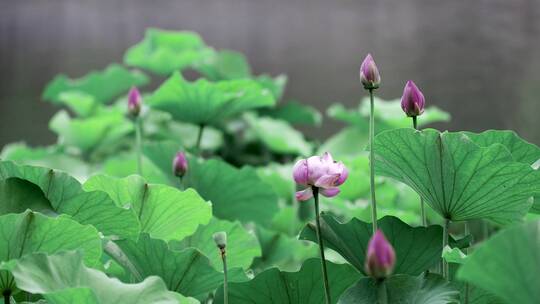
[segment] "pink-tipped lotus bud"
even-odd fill
[[[325,196],[330,197],[336,196],[339,192],[338,186],[342,185],[346,180],[348,176],[348,171],[342,162],[338,162],[334,161],[330,153],[326,152],[321,156],[312,156],[306,159],[302,159],[296,163],[293,169],[293,177],[296,183],[306,187],[305,189],[296,193],[296,200],[303,201],[310,199],[313,195],[312,187],[316,187],[321,189],[320,193]]]
[[[418,88],[413,81],[410,80],[406,83],[401,100],[401,107],[408,117],[413,117],[421,115],[424,111],[425,103],[425,99],[423,94]]]
[[[360,70],[360,78],[361,82],[366,90],[371,89],[376,89],[380,86],[381,78],[378,69],[370,53],[365,58],[361,65]]]
[[[374,278],[379,279],[385,278],[391,274],[392,274],[396,259],[394,250],[391,244],[387,240],[381,230],[377,230],[368,243],[367,255],[365,261],[365,270],[367,274]]]
[[[173,161],[173,172],[175,176],[179,177],[183,177],[186,173],[188,169],[188,162],[186,157],[184,153],[182,152],[178,152],[175,157]]]
[[[132,87],[129,92],[128,95],[128,113],[134,117],[137,117],[139,114],[141,110],[142,102],[142,97],[139,91],[136,87]]]

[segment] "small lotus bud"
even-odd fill
[[[320,188],[320,192],[323,196],[330,197],[336,196],[341,191],[336,187],[343,184],[346,180],[348,176],[348,171],[342,162],[338,162],[334,161],[330,153],[326,152],[321,156],[312,156],[306,159],[302,159],[296,163],[293,169],[293,177],[296,183],[306,187],[305,189],[296,193],[296,199],[300,201],[309,200],[313,195],[312,187]]]
[[[226,247],[227,243],[227,236],[226,232],[221,231],[213,234],[213,238],[218,248],[223,249]]]
[[[188,169],[188,162],[186,157],[184,153],[182,152],[178,152],[175,157],[173,161],[173,172],[175,176],[179,177],[183,177],[186,173]]]
[[[401,107],[408,117],[413,117],[421,115],[424,111],[425,103],[425,99],[423,94],[418,88],[413,81],[410,80],[406,83],[401,100]]]
[[[376,89],[379,87],[381,79],[378,69],[370,53],[365,58],[361,65],[360,70],[360,78],[361,82],[366,90],[371,89]]]
[[[381,230],[377,230],[370,240],[368,244],[367,254],[365,262],[365,270],[367,274],[376,279],[382,279],[392,274],[396,259],[394,250],[391,244],[386,239],[382,231]]]
[[[132,87],[129,92],[128,97],[128,113],[134,117],[137,117],[139,114],[141,110],[142,102],[142,97],[139,91],[136,87]]]

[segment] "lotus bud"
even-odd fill
[[[223,249],[226,247],[227,243],[227,236],[226,232],[221,231],[213,234],[213,237],[214,241],[219,249]]]
[[[128,97],[128,113],[134,117],[137,117],[139,114],[141,110],[142,102],[142,97],[139,91],[136,87],[132,87],[129,92]]]
[[[375,89],[379,87],[381,79],[378,69],[370,53],[365,58],[361,65],[360,70],[360,78],[361,82],[366,90]]]
[[[346,180],[348,176],[348,171],[342,162],[338,162],[334,161],[330,153],[326,152],[321,156],[313,156],[306,159],[299,160],[293,167],[293,177],[296,183],[305,187],[305,189],[296,193],[296,199],[300,201],[309,200],[313,195],[313,187],[319,188],[320,192],[323,196],[330,197],[336,196],[341,191],[337,187],[343,184]]]
[[[365,261],[365,270],[367,274],[376,279],[382,279],[392,274],[396,259],[394,250],[391,244],[387,240],[381,230],[377,230],[368,243],[367,255]]]
[[[425,103],[425,99],[423,94],[418,88],[413,81],[410,80],[406,83],[401,100],[401,106],[406,115],[410,117],[415,117],[421,115],[424,111]]]
[[[178,152],[175,157],[173,161],[173,172],[175,176],[179,177],[183,177],[186,173],[188,169],[188,162],[184,152]]]

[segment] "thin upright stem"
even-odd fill
[[[427,225],[427,220],[425,210],[425,203],[422,197],[420,195],[420,202],[421,214],[422,224],[425,228]],[[412,116],[413,125],[413,129],[418,130],[417,120],[417,116]]]
[[[135,139],[136,143],[136,147],[137,167],[137,171],[140,176],[142,176],[143,172],[142,171],[142,119],[138,116],[135,120],[135,128],[136,137]]]
[[[206,125],[202,124],[200,126],[199,124],[199,129],[198,133],[195,147],[196,153],[200,154],[201,144],[204,130],[205,126]]]
[[[387,304],[388,302],[387,290],[385,281],[383,280],[377,282],[378,286],[377,287],[377,304]]]
[[[8,289],[3,292],[4,302],[4,304],[10,304],[11,298],[11,290]]]
[[[183,191],[184,189],[185,191],[184,181],[183,177],[179,177],[179,189]]]
[[[443,232],[443,245],[442,243],[443,250],[448,245],[449,235],[449,228],[450,220],[447,218],[444,219]],[[443,258],[442,263],[442,275],[445,279],[449,279],[448,264]]]
[[[223,249],[221,255],[223,263],[224,279],[223,289],[224,295],[224,304],[228,304],[228,276],[227,263],[225,249]]]
[[[375,234],[377,227],[377,211],[376,206],[375,183],[374,160],[374,136],[375,132],[374,131],[375,127],[374,120],[374,102],[373,89],[369,89],[370,101],[370,115],[369,138],[369,144],[370,154],[369,158],[370,166],[370,181],[371,203],[371,209],[373,234]]]
[[[468,304],[469,302],[469,298],[470,290],[469,283],[466,282],[465,285],[465,289],[464,304]],[[470,236],[470,229],[469,222],[467,221],[465,221],[464,226],[464,233],[466,238],[469,234]],[[466,254],[468,255],[470,250],[470,246],[466,248]],[[471,242],[472,244],[472,239]]]
[[[315,205],[316,225],[316,233],[320,251],[321,267],[322,271],[325,295],[326,304],[331,304],[330,290],[329,286],[327,273],[326,262],[324,252],[324,246],[320,226],[319,200],[319,187],[312,187]]]

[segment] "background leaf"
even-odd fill
[[[222,269],[222,263],[220,254],[213,239],[213,234],[222,231],[226,232],[227,236],[227,264],[229,268],[240,267],[247,270],[251,264],[254,258],[261,256],[261,251],[259,243],[256,237],[252,232],[248,231],[238,222],[231,222],[212,218],[210,222],[206,225],[200,225],[196,232],[180,241],[173,241],[168,244],[174,250],[180,250],[191,247],[196,248],[205,254],[210,260],[212,266],[216,269]]]
[[[98,103],[105,103],[110,101],[119,95],[128,91],[131,86],[143,86],[149,82],[149,78],[139,71],[131,71],[117,64],[112,64],[102,71],[94,71],[83,77],[78,79],[71,79],[64,75],[58,75],[47,85],[43,94],[43,99],[57,103],[62,102],[61,94],[69,92],[81,92],[93,97]]]
[[[216,159],[201,162],[191,159],[189,163],[190,169],[185,177],[184,176],[186,185],[195,189],[200,193],[202,197],[212,202],[212,209],[215,217],[232,221],[238,220],[244,223],[249,222],[254,222],[258,224],[269,224],[273,216],[278,212],[277,197],[271,187],[262,182],[252,168],[247,166],[241,169],[237,169],[226,163]]]

